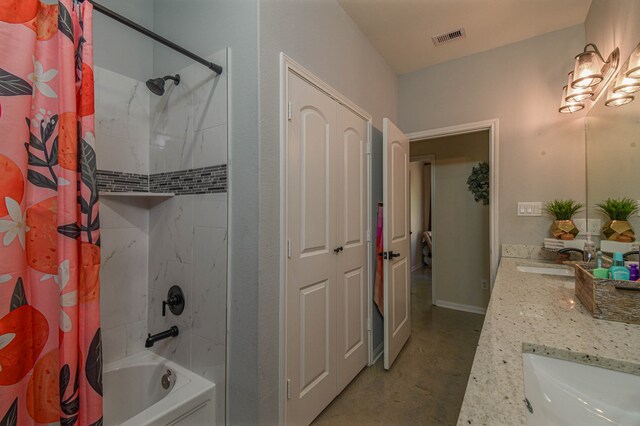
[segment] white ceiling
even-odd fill
[[[397,74],[402,74],[440,63],[579,24],[585,21],[592,0],[337,0]],[[430,37],[455,30],[460,27],[466,28],[466,37],[435,47]]]

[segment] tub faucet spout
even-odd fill
[[[145,347],[148,348],[152,347],[155,343],[155,342],[166,339],[170,337],[174,337],[179,335],[179,330],[177,326],[172,326],[170,329],[153,335],[149,333],[145,343]]]

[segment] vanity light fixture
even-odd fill
[[[568,75],[568,80],[566,97],[564,98],[567,102],[572,103],[577,103],[590,98],[594,96],[592,87],[582,88],[573,88],[571,85],[573,81],[574,71],[571,71]]]
[[[637,92],[640,88],[640,79],[632,78],[628,77],[624,71],[620,71],[617,76],[614,84],[613,91],[616,94],[624,95],[625,94],[631,94]]]
[[[572,88],[583,88],[595,86],[604,81],[609,79],[617,67],[619,58],[619,49],[617,48],[612,52],[606,61],[602,56],[596,45],[592,43],[588,43],[584,48],[583,52],[575,56],[574,78],[571,84]]]
[[[568,86],[563,86],[563,94],[561,104],[559,110],[560,113],[572,113],[577,112],[581,110],[585,107],[583,103],[577,102],[573,102],[567,101]]]
[[[636,79],[640,79],[640,43],[631,55],[629,59],[629,63],[625,73],[627,77]]]
[[[611,79],[619,64],[619,48],[615,48],[605,60],[595,44],[589,43],[584,47],[583,52],[575,56],[575,63],[574,70],[568,74],[568,85],[563,87],[563,93],[561,103],[559,110],[560,113],[572,113],[577,112],[585,108],[583,101],[593,98],[596,98]]]
[[[621,92],[615,92],[611,87],[608,91],[606,100],[605,105],[609,107],[617,107],[628,104],[634,100],[634,96],[627,93]]]

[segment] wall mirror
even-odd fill
[[[586,124],[587,215],[590,230],[599,229],[610,219],[597,208],[597,204],[609,198],[629,197],[633,200],[640,200],[640,90],[627,96],[635,98],[624,105],[616,107],[606,105],[611,98],[614,88],[620,86],[621,78],[628,72],[628,60],[618,69],[618,75],[614,77],[587,115]],[[629,217],[629,221],[635,232],[635,238],[640,240],[640,217],[637,212]],[[597,240],[606,240],[600,232],[593,232]],[[631,63],[640,50],[640,43],[632,55]],[[630,248],[621,246],[620,251]],[[640,83],[640,79],[634,81]]]

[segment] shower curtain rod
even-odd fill
[[[169,40],[115,12],[112,10],[92,0],[86,0],[92,4],[95,10],[131,28],[156,41],[204,65],[219,75],[221,74],[223,70],[222,66],[213,63],[191,52]]]

